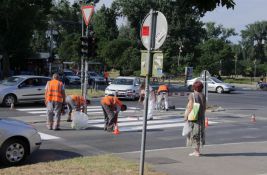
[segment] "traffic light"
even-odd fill
[[[81,53],[83,57],[87,57],[87,58],[91,57],[92,49],[92,37],[90,36],[86,37],[88,36],[84,36],[80,38],[80,39],[82,43],[81,44]]]
[[[97,49],[97,43],[98,39],[95,37],[93,37],[92,40],[92,45],[91,49],[92,47],[91,52],[92,50],[91,55],[92,57],[96,57],[97,55],[97,51],[96,53]]]

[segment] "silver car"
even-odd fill
[[[141,81],[140,78],[136,77],[127,77],[119,76],[111,82],[111,83],[105,90],[105,95],[113,94],[116,93],[119,98],[135,100],[135,99],[139,98],[139,90]]]
[[[20,163],[29,155],[33,152],[40,148],[41,142],[41,138],[37,130],[32,126],[21,121],[5,118],[0,118],[0,161],[2,164],[9,165],[15,165]]]
[[[222,81],[214,77],[209,77],[211,78],[207,78],[208,91],[220,93],[227,92],[235,91],[235,86],[231,85],[227,83],[225,83]],[[190,80],[187,80],[187,86],[189,90],[192,90],[192,86],[195,81],[199,80],[203,82],[205,81],[202,78],[198,77]]]
[[[9,106],[12,104],[27,102],[35,102],[44,101],[45,88],[46,84],[50,79],[49,77],[38,76],[24,75],[20,75],[18,76],[14,76],[10,77],[2,82],[0,85],[0,103],[5,106]]]

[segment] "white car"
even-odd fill
[[[118,98],[136,100],[134,99],[138,99],[140,94],[139,91],[141,81],[139,77],[126,77],[120,76],[116,78],[115,78],[111,83],[105,90],[105,95],[114,94],[116,94]]]
[[[10,77],[2,82],[0,85],[0,103],[5,106],[11,106],[11,104],[23,103],[24,102],[44,102],[45,88],[47,81],[52,80],[48,77],[39,76],[23,75],[17,75],[19,76],[14,76]]]
[[[39,148],[41,144],[41,138],[38,132],[33,126],[17,120],[5,118],[0,118],[0,161],[2,164],[9,165],[16,165],[20,163],[28,156]]]
[[[227,83],[225,83],[222,81],[214,77],[209,77],[211,78],[207,78],[208,91],[220,93],[227,92],[235,91],[235,86],[231,85]],[[187,86],[189,90],[192,90],[192,86],[195,81],[199,80],[203,82],[205,81],[200,77],[195,78],[190,80],[187,80]]]

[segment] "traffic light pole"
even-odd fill
[[[83,87],[84,85],[83,95],[84,99],[87,99],[88,91],[87,87],[88,83],[88,60],[84,60],[85,65],[84,78],[84,83]],[[87,114],[87,105],[85,102],[84,107],[84,113]],[[86,37],[88,38],[89,33],[89,29],[87,25],[86,32]]]
[[[84,84],[84,57],[82,54],[81,59],[81,94],[83,95],[84,94],[83,92],[84,88],[83,90],[84,86],[83,88]],[[83,17],[81,14],[82,29],[82,38],[84,35],[84,24]],[[81,7],[84,1],[82,0],[81,3]]]

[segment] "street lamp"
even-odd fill
[[[183,45],[181,44],[180,43],[179,50],[178,63],[178,68],[180,65],[180,59],[182,51]]]
[[[237,55],[235,55],[235,77],[237,77]]]

